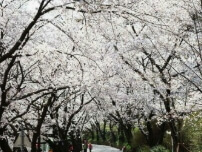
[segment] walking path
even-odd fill
[[[100,145],[93,145],[93,147],[92,152],[121,152],[121,150],[108,146]]]

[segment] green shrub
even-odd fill
[[[169,152],[169,150],[164,147],[160,145],[158,146],[156,146],[151,149],[150,152]]]
[[[139,147],[137,150],[137,152],[150,152],[150,150],[149,146],[144,145],[144,146]]]
[[[123,143],[123,146],[121,147],[125,146],[127,152],[132,150],[131,144],[130,146],[128,143]]]
[[[137,148],[142,147],[147,144],[147,143],[144,136],[138,128],[135,128],[133,134],[133,139],[131,140],[131,144],[132,148],[139,149]]]

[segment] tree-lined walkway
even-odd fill
[[[100,145],[93,145],[93,149],[92,152],[120,152],[121,150],[108,146]]]

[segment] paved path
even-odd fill
[[[93,145],[93,147],[92,152],[121,152],[121,150],[108,146],[98,145]]]

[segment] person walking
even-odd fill
[[[88,143],[87,140],[84,140],[84,141],[83,145],[84,143],[83,148],[84,152],[87,152],[88,147]]]
[[[92,151],[92,144],[90,143],[89,142],[88,147],[90,152]]]
[[[69,148],[69,152],[73,152],[73,145],[71,144]]]

